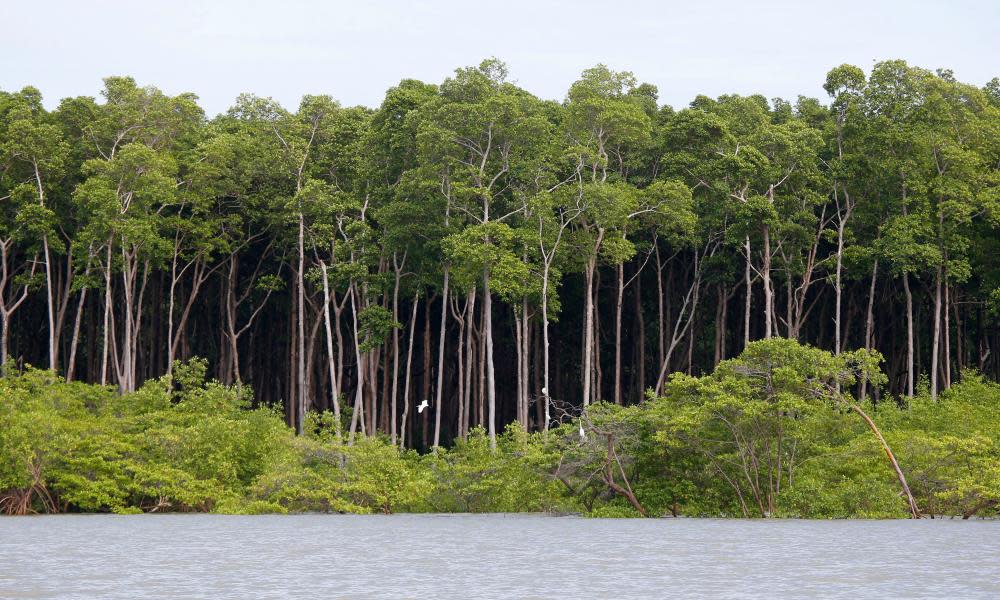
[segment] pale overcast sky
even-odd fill
[[[561,0],[439,1],[199,0],[0,0],[0,89],[11,91],[31,84],[41,89],[50,107],[66,96],[98,94],[104,75],[129,75],[171,93],[196,92],[209,115],[224,111],[244,90],[273,97],[293,109],[303,93],[329,93],[346,105],[378,105],[386,89],[405,77],[438,83],[457,67],[472,65],[491,55],[507,61],[514,81],[542,98],[560,99],[581,70],[602,62],[659,86],[661,102],[683,107],[697,94],[756,93],[793,99],[800,94],[821,97],[823,77],[829,68],[848,61],[868,70],[877,59],[901,58],[926,68],[952,68],[960,80],[979,85],[1000,74],[1000,0],[961,0],[719,1]]]

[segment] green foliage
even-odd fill
[[[852,410],[850,391],[863,375],[877,385],[881,380],[868,353],[834,355],[784,339],[753,343],[746,352],[704,377],[673,376],[661,397],[630,408],[596,403],[577,418],[548,433],[528,433],[514,423],[499,437],[494,451],[481,427],[449,449],[439,448],[424,456],[401,450],[381,437],[360,438],[350,445],[336,436],[327,416],[312,418],[304,436],[295,437],[274,409],[250,407],[247,390],[205,381],[205,362],[177,363],[171,377],[150,381],[135,392],[121,396],[109,388],[62,381],[46,371],[30,370],[0,379],[0,508],[7,513],[83,511],[347,512],[351,513],[436,512],[582,512],[594,517],[679,516],[760,516],[813,518],[897,518],[909,514],[881,445]],[[1000,387],[970,372],[935,402],[925,390],[906,407],[884,404],[869,408],[897,458],[922,511],[937,515],[992,516],[1000,513]]]
[[[66,384],[46,371],[31,370],[0,380],[0,509],[10,513],[78,511],[212,511],[230,513],[306,511],[365,513],[435,510],[489,512],[543,511],[561,508],[561,488],[548,473],[555,456],[545,450],[538,434],[530,435],[513,426],[500,438],[495,454],[481,431],[453,449],[422,457],[411,451],[403,451],[379,437],[361,438],[351,446],[336,440],[331,427],[316,422],[307,436],[295,437],[277,412],[269,408],[250,409],[246,390],[204,381],[204,361],[176,365],[173,376],[149,382],[134,393],[118,396],[112,389],[77,383]]]
[[[504,433],[497,437],[497,450],[491,450],[487,433],[481,428],[474,429],[467,440],[457,440],[454,447],[425,457],[425,461],[434,479],[434,490],[429,499],[429,509],[438,512],[536,512],[562,510],[566,507],[561,485],[549,474],[557,459],[551,448],[544,447],[542,434],[528,434],[516,423],[508,426]]]
[[[362,337],[360,348],[366,352],[378,347],[382,344],[393,329],[401,328],[402,324],[394,320],[391,312],[380,305],[372,305],[360,311],[358,315],[359,327]]]

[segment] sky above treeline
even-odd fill
[[[542,98],[560,100],[582,70],[598,63],[634,72],[639,79],[659,87],[661,103],[684,107],[698,94],[761,93],[769,97],[824,96],[822,85],[827,70],[846,61],[868,70],[876,61],[898,57],[925,68],[951,68],[960,80],[979,85],[1000,74],[1000,2],[994,0],[792,1],[616,1],[564,0],[433,1],[207,0],[4,0],[0,2],[3,48],[0,52],[0,90],[13,91],[30,84],[42,90],[47,106],[54,107],[63,96],[98,95],[105,75],[133,75],[141,85],[155,85],[170,94],[194,91],[209,116],[225,111],[242,91],[272,97],[294,110],[303,94],[329,94],[345,105],[378,106],[386,90],[405,77],[438,83],[459,67],[473,65],[492,55],[507,61],[513,81]]]

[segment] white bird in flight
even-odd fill
[[[422,413],[423,410],[429,406],[428,402],[425,398],[417,407],[418,413]]]

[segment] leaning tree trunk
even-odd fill
[[[921,514],[914,499],[905,477],[891,449],[872,419],[863,411],[859,405],[851,403],[851,409],[863,418],[869,428],[877,438],[891,465],[894,470],[908,503],[908,507],[911,514],[911,518],[916,519],[921,518]]]

